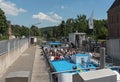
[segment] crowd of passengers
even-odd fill
[[[72,55],[74,55],[79,52],[76,52],[74,48],[45,48],[44,50],[48,57],[51,61],[56,60],[70,59]]]

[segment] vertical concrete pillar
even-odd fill
[[[20,42],[18,38],[18,45],[17,43],[18,47],[18,55],[21,55],[20,48]]]
[[[106,48],[102,47],[100,49],[100,69],[106,68],[105,67],[105,49]]]
[[[8,66],[10,66],[10,41],[8,39],[8,51],[7,62]]]
[[[31,79],[30,74],[30,72],[28,71],[17,71],[15,72],[11,72],[6,76],[5,81],[6,82],[30,82],[30,77]]]

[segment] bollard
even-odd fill
[[[15,72],[11,72],[6,76],[5,81],[6,82],[32,82],[30,80],[31,76],[30,78],[30,72],[28,71],[17,71]]]
[[[106,48],[102,47],[100,49],[100,69],[104,69],[105,67],[105,49]]]

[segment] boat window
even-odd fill
[[[83,58],[81,58],[81,64],[84,65],[85,63],[85,59]]]

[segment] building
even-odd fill
[[[12,39],[16,38],[15,37],[12,32],[11,23],[10,21],[6,22],[8,23],[8,30],[9,40]]]
[[[113,59],[117,59],[120,60],[120,0],[115,0],[114,2],[108,10],[107,14],[108,12],[108,33],[107,48],[107,54],[111,56]]]
[[[80,33],[76,32],[74,33],[70,33],[69,36],[69,41],[73,43],[77,48],[82,48],[83,42],[84,41],[86,40],[86,33]]]
[[[108,27],[109,32],[109,36],[108,34],[109,38],[120,38],[120,0],[115,0],[112,6],[109,8],[108,13],[108,25],[109,29]]]

